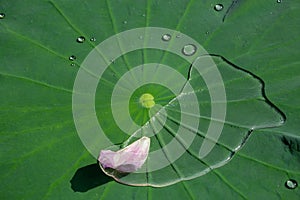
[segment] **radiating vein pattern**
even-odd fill
[[[256,76],[232,64],[220,56],[208,54],[202,46],[188,36],[173,30],[163,28],[150,27],[129,30],[115,35],[102,42],[88,55],[82,64],[76,78],[73,90],[73,115],[79,136],[85,146],[96,159],[102,149],[117,150],[130,144],[139,138],[146,136],[151,139],[150,153],[146,162],[140,169],[133,173],[126,174],[112,169],[104,169],[105,173],[120,182],[131,185],[162,187],[201,176],[228,163],[235,154],[245,143],[255,129],[278,126],[283,123],[284,118],[276,107],[265,96],[263,81]],[[152,59],[145,63],[143,50],[147,48],[147,55],[151,54]],[[258,110],[263,112],[259,116],[255,115]],[[163,39],[167,33],[168,40]],[[109,63],[110,58],[116,58]]]

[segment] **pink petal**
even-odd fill
[[[138,140],[134,142],[126,147],[116,152],[109,150],[101,150],[100,153],[98,160],[104,168],[110,168],[115,169],[121,172],[129,172],[127,173],[133,172],[142,167],[148,156],[150,144],[150,138],[146,137],[143,137]]]

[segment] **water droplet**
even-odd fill
[[[77,64],[74,63],[71,63],[70,66],[73,67]]]
[[[0,19],[4,19],[5,18],[5,14],[4,13],[0,13]]]
[[[177,33],[176,38],[180,38],[181,36],[182,35],[178,34]]]
[[[285,186],[289,189],[295,189],[298,185],[297,181],[292,179],[290,179],[285,182]]]
[[[169,34],[165,34],[162,36],[162,40],[165,41],[169,41],[171,39],[171,35]]]
[[[139,36],[139,39],[143,39],[143,36]]]
[[[127,24],[127,23],[126,19],[124,22],[123,20],[123,24]]]
[[[189,56],[194,55],[197,49],[197,47],[196,46],[192,44],[187,44],[189,45],[185,45],[182,49],[182,53],[187,56]]]
[[[277,0],[277,3],[281,3],[283,1],[281,0]]]
[[[142,14],[143,17],[147,16],[145,15],[147,14]]]
[[[76,60],[76,56],[72,55],[69,57],[69,60],[73,61]]]
[[[110,59],[110,62],[114,64],[115,62],[115,60],[114,59]]]
[[[204,34],[208,35],[209,33],[209,31],[208,31]]]
[[[97,38],[94,37],[90,38],[91,43],[92,42],[95,42],[97,40],[95,39]]]
[[[216,4],[214,7],[215,11],[220,11],[224,9],[222,8],[224,8],[222,4]]]
[[[81,36],[79,37],[78,37],[76,41],[79,43],[83,43],[85,41],[85,37]]]

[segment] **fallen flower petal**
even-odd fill
[[[109,150],[101,150],[100,153],[98,160],[103,168],[111,168],[119,171],[122,172],[130,173],[135,171],[142,167],[148,156],[150,144],[150,138],[146,137],[143,137],[138,140],[134,142],[126,147],[116,152]]]

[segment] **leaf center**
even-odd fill
[[[139,99],[139,103],[145,108],[149,108],[148,109],[153,107],[155,104],[154,98],[151,94],[147,93],[144,93],[144,95],[143,93]]]

